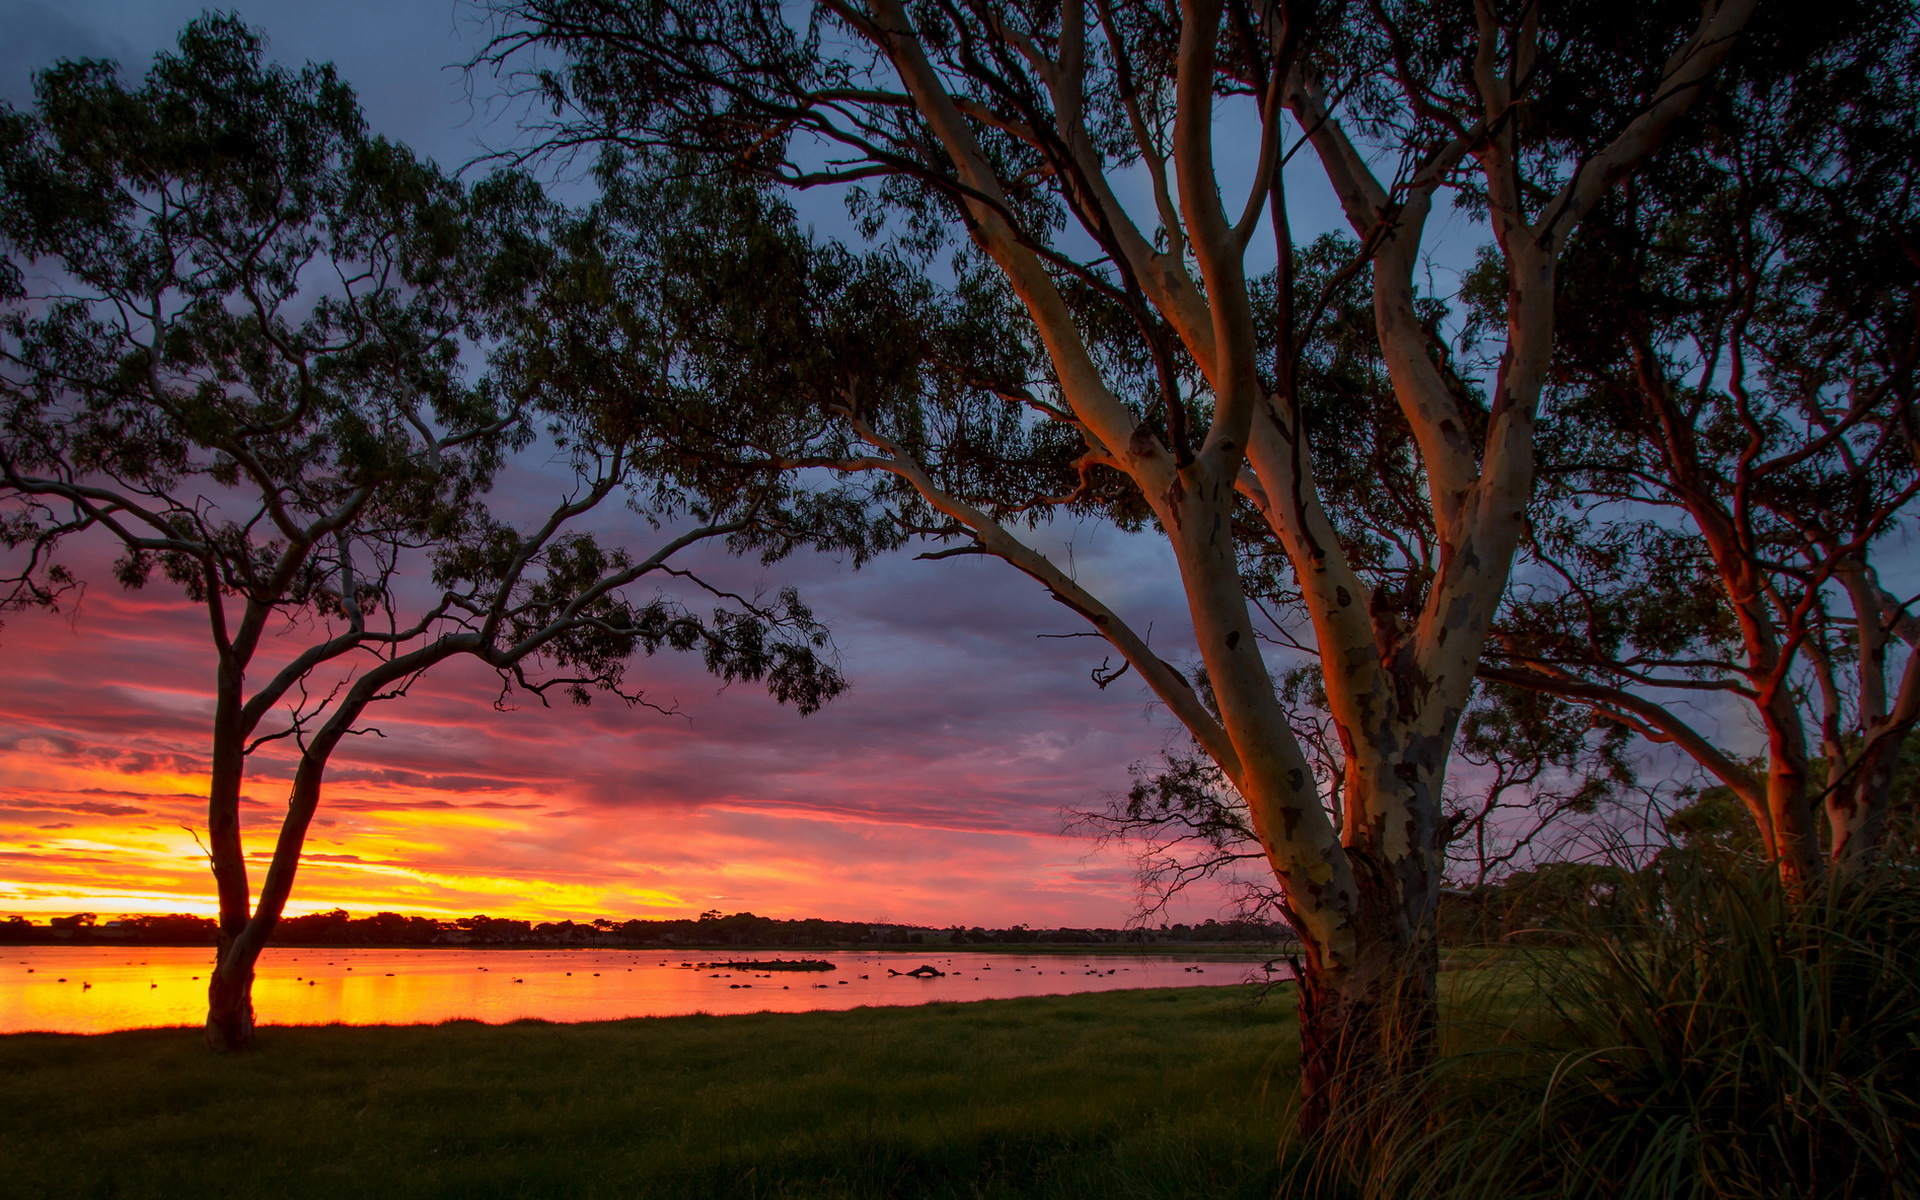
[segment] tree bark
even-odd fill
[[[1914,724],[1920,719],[1920,624],[1897,599],[1881,587],[1871,567],[1862,562],[1838,573],[1853,601],[1856,623],[1855,649],[1858,679],[1857,718],[1863,741],[1851,762],[1839,737],[1830,738],[1828,788],[1826,797],[1831,867],[1838,872],[1860,869],[1876,857],[1887,834],[1893,779]],[[1908,657],[1890,691],[1888,649],[1897,641],[1908,645]]]
[[[240,919],[229,929],[224,895],[219,950],[208,993],[207,1041],[215,1050],[242,1050],[254,1044],[255,1026],[251,992],[257,961],[283,914],[298,871],[306,837],[321,798],[326,770],[331,754],[366,709],[387,686],[460,653],[473,651],[482,644],[475,634],[465,633],[444,637],[420,649],[387,661],[363,673],[307,742],[296,768],[286,813],[258,900],[240,908]],[[236,823],[233,850],[238,855],[239,843]]]
[[[216,1051],[241,1051],[251,1048],[255,1041],[255,1021],[251,992],[258,953],[257,943],[250,947],[244,940],[231,938],[223,931],[220,939],[215,968],[209,978],[207,1015],[205,1033],[208,1046]]]
[[[229,934],[223,925],[216,964],[208,989],[207,1042],[215,1050],[243,1050],[254,1044],[255,1024],[251,990],[259,957],[283,913],[298,867],[306,833],[319,802],[327,759],[345,731],[365,708],[369,690],[357,687],[308,745],[296,770],[289,806],[260,897],[234,932]],[[372,674],[378,678],[385,672],[378,668]]]
[[[1370,901],[1357,939],[1362,952],[1353,964],[1314,963],[1310,946],[1307,968],[1297,971],[1301,1065],[1298,1124],[1302,1135],[1317,1138],[1332,1133],[1364,1134],[1369,1125],[1388,1116],[1381,1102],[1394,1096],[1393,1081],[1413,1078],[1432,1061],[1437,1031],[1437,948],[1429,921],[1418,920],[1371,881],[1361,889]]]
[[[1832,769],[1838,778],[1830,787],[1825,806],[1830,830],[1831,862],[1835,872],[1856,871],[1872,862],[1882,847],[1887,828],[1893,778],[1907,735],[1903,733],[1871,738],[1854,762],[1836,761]]]
[[[1774,711],[1781,705],[1769,704],[1761,710],[1770,736],[1769,770],[1767,782],[1767,802],[1771,846],[1779,879],[1790,895],[1803,900],[1814,894],[1826,878],[1826,864],[1821,849],[1815,803],[1810,791],[1804,731],[1798,712],[1780,713]]]
[[[213,727],[208,802],[208,843],[206,851],[215,880],[219,906],[220,933],[223,945],[239,935],[250,914],[250,891],[241,835],[239,804],[245,768],[245,742],[250,730],[246,725],[243,698],[245,659],[230,649],[224,649],[216,674],[216,701]]]

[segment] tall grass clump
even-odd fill
[[[1810,900],[1789,898],[1766,867],[1725,853],[1675,848],[1640,870],[1622,870],[1611,896],[1565,915],[1556,929],[1525,932],[1451,989],[1450,1024],[1456,1043],[1418,1082],[1349,1119],[1309,1173],[1313,1192],[1364,1197],[1602,1198],[1606,1200],[1920,1197],[1920,880],[1910,868],[1888,867],[1838,883]]]

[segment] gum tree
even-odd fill
[[[1524,781],[1533,821],[1508,811],[1505,831],[1524,835],[1561,809],[1593,800],[1584,788],[1540,787],[1554,776],[1626,784],[1623,738],[1670,747],[1713,782],[1697,809],[1674,817],[1674,828],[1692,828],[1730,803],[1792,892],[1810,895],[1828,874],[1873,861],[1908,796],[1895,783],[1920,706],[1919,621],[1881,577],[1909,525],[1915,491],[1915,299],[1916,15],[1912,4],[1865,3],[1801,11],[1769,27],[1677,129],[1664,153],[1592,215],[1570,249],[1571,279],[1560,295],[1541,472],[1521,568],[1480,669],[1488,688],[1467,718],[1455,754],[1481,765],[1490,787],[1454,813],[1456,862],[1479,856],[1487,806]],[[1392,404],[1356,278],[1322,295],[1319,334],[1298,368],[1308,415],[1351,431],[1314,447],[1316,474],[1350,555],[1415,559],[1432,526],[1408,504],[1411,430]],[[1146,844],[1153,879],[1174,885],[1251,853],[1236,802],[1179,759],[1105,817]],[[1467,278],[1457,356],[1470,361],[1480,335],[1504,324],[1505,267],[1491,255]],[[1273,605],[1293,604],[1285,571],[1261,572],[1257,555],[1248,565]],[[1338,739],[1308,723],[1305,741],[1323,762],[1338,763]],[[1326,275],[1324,253],[1302,256],[1303,281]]]
[[[254,1041],[253,968],[290,896],[331,756],[376,704],[400,697],[431,667],[465,656],[498,670],[504,689],[563,690],[583,703],[594,688],[643,703],[625,668],[635,652],[697,651],[720,677],[765,680],[776,697],[809,712],[844,686],[822,653],[825,636],[793,594],[766,599],[713,592],[717,607],[705,617],[655,590],[667,573],[700,584],[680,561],[691,547],[724,540],[777,552],[793,542],[777,490],[745,475],[681,477],[661,445],[585,418],[551,384],[569,349],[549,335],[591,316],[599,339],[654,344],[643,288],[612,301],[594,219],[556,211],[526,179],[503,175],[467,188],[366,130],[351,92],[324,66],[294,72],[264,64],[257,36],[230,18],[196,21],[135,87],[106,62],[63,62],[38,78],[35,111],[0,111],[0,232],[9,276],[0,333],[0,529],[13,553],[12,604],[56,604],[78,581],[58,555],[72,541],[118,546],[114,575],[124,587],[170,586],[205,613],[213,673],[206,846],[219,900],[219,955],[209,983],[208,1042],[223,1049]],[[547,510],[510,523],[485,506],[499,470],[538,436],[572,460]],[[289,799],[264,879],[254,891],[242,838],[241,805],[248,782],[284,781]],[[666,526],[646,551],[601,544],[582,525],[608,500],[626,500]],[[495,369],[475,380],[466,363],[485,353]],[[657,376],[630,380],[629,396],[659,385]]]
[[[1871,862],[1885,838],[1896,770],[1920,709],[1920,617],[1882,575],[1910,530],[1920,474],[1916,365],[1920,355],[1920,14],[1906,2],[1833,7],[1796,22],[1793,36],[1742,62],[1724,88],[1692,114],[1672,151],[1597,212],[1576,243],[1549,386],[1561,433],[1546,449],[1526,586],[1516,591],[1488,653],[1485,676],[1589,706],[1607,720],[1682,753],[1742,805],[1787,888],[1805,896],[1835,870]],[[1497,320],[1497,277],[1480,287],[1485,320]]]
[[[554,115],[549,146],[669,147],[711,170],[740,169],[774,189],[852,186],[855,216],[890,242],[894,274],[910,281],[948,248],[955,304],[979,304],[1004,321],[1003,347],[983,363],[945,358],[941,339],[926,336],[928,387],[865,379],[857,357],[800,391],[833,421],[806,453],[779,447],[786,462],[891,476],[920,527],[1023,570],[1093,628],[1183,724],[1239,795],[1305,951],[1300,993],[1307,1127],[1342,1109],[1344,1095],[1423,1055],[1432,1023],[1444,776],[1481,653],[1526,522],[1537,406],[1551,357],[1558,264],[1577,225],[1651,154],[1733,49],[1753,5],[1731,0],[1685,10],[1551,11],[1534,4],[1387,4],[1352,10],[1280,3],[999,3],[832,0],[797,7],[754,0],[506,0],[490,61],[549,63],[531,76]],[[1377,331],[1433,533],[1414,562],[1360,563],[1346,553],[1313,473],[1311,442],[1342,433],[1305,422],[1293,367],[1312,331],[1284,322],[1262,334],[1261,289],[1281,315],[1295,312],[1294,246],[1283,159],[1317,159],[1371,274]],[[1186,595],[1199,671],[1179,671],[1123,615],[1019,533],[1022,516],[1072,506],[1101,509],[1165,537]],[[1492,232],[1506,293],[1497,365],[1471,386],[1451,371],[1414,288],[1433,217],[1451,204],[1478,213]],[[1343,757],[1337,812],[1296,735],[1259,642],[1241,564],[1244,537],[1275,545],[1297,583]],[[1277,270],[1262,281],[1255,239],[1270,237]],[[1216,164],[1228,157],[1252,183],[1230,190]],[[870,350],[890,362],[905,333]]]

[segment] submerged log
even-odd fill
[[[766,961],[732,961],[695,963],[695,968],[705,970],[788,971],[837,971],[836,964],[822,960],[793,960],[777,959]]]
[[[947,974],[931,966],[923,964],[919,967],[909,971],[903,972],[888,968],[888,974],[894,976],[907,976],[928,979],[939,977],[943,977]]]

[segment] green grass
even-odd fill
[[[22,1035],[0,1038],[0,1195],[11,1197],[701,1197],[1272,1197],[1279,1174],[1275,1158],[1295,1063],[1291,988],[1251,1004],[1252,988],[1214,986],[817,1013],[640,1019],[613,1023],[268,1028],[256,1053],[216,1057],[188,1030],[137,1031],[97,1036]]]

